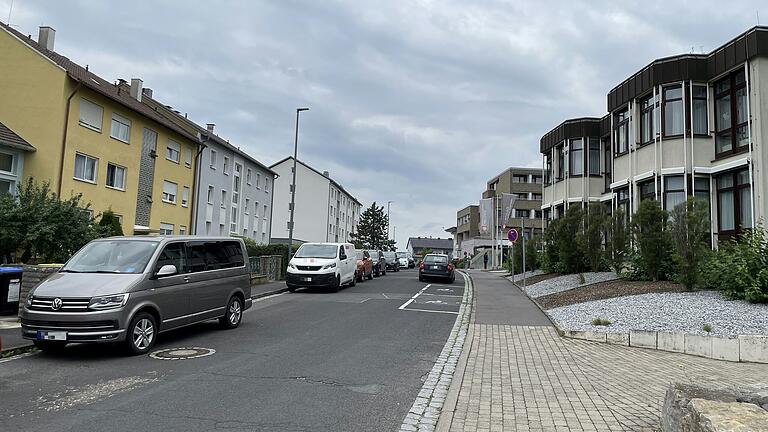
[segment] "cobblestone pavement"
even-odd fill
[[[667,384],[672,381],[715,381],[742,384],[768,382],[768,365],[725,362],[679,354],[560,338],[552,327],[470,324],[471,347],[450,431],[654,431],[658,428],[660,413]]]

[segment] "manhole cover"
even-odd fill
[[[163,360],[179,360],[199,358],[211,355],[216,352],[214,349],[197,347],[184,347],[180,348],[174,348],[159,350],[150,354],[151,358]]]

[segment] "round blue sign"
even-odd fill
[[[508,232],[508,238],[509,242],[514,243],[515,243],[518,238],[518,233],[516,229],[510,229]]]

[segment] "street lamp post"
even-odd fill
[[[298,139],[299,121],[299,116],[300,112],[309,110],[309,108],[297,108],[296,111],[295,134],[294,151],[294,156],[292,174],[291,200],[290,211],[290,220],[288,226],[289,230],[288,249],[288,259],[291,260],[292,250],[292,246],[294,227],[295,196],[296,192],[296,180],[297,158]]]
[[[390,204],[394,202],[395,201],[388,201],[387,204],[387,223],[388,221],[387,230],[387,240],[388,242],[390,238],[389,233],[389,228],[391,223],[390,216]]]

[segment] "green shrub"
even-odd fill
[[[570,274],[583,271],[585,267],[584,262],[584,254],[578,240],[582,227],[584,219],[584,212],[579,205],[573,205],[568,208],[557,233],[558,254],[562,265],[562,272]]]
[[[587,266],[593,273],[601,270],[603,251],[603,232],[606,218],[603,205],[596,203],[591,203],[588,207],[586,214],[584,214],[584,227],[577,237],[579,246],[582,252]]]
[[[280,277],[284,278],[288,263],[288,244],[271,244],[267,245],[259,244],[252,239],[243,237],[249,257],[266,256],[273,256],[277,255],[282,256],[282,263],[280,271]],[[296,244],[293,249],[294,254],[298,247]]]
[[[549,222],[543,236],[543,249],[539,254],[539,258],[536,260],[540,262],[540,266],[546,273],[558,273],[562,272],[561,263],[560,263],[558,239],[561,225],[561,219],[556,219]]]
[[[630,237],[630,231],[626,220],[626,216],[621,209],[616,209],[612,215],[606,219],[607,247],[606,255],[611,269],[618,274],[623,272],[628,256]]]
[[[632,226],[633,233],[636,241],[637,253],[633,255],[633,271],[638,279],[666,280],[672,272],[671,263],[671,243],[669,233],[664,227],[669,214],[662,209],[660,203],[654,200],[643,200],[633,219]]]
[[[698,285],[702,264],[710,253],[709,210],[707,202],[690,197],[685,203],[681,203],[672,210],[668,227],[674,247],[674,255],[676,266],[675,280],[683,285],[690,291]]]
[[[597,326],[608,326],[612,324],[611,320],[600,318],[599,317],[592,320],[592,325]]]
[[[702,280],[705,287],[719,290],[729,299],[742,299],[752,302],[768,302],[768,243],[765,232],[761,225],[751,230],[747,231],[737,239],[733,239],[723,243],[717,252],[713,253],[703,267]]]
[[[532,236],[531,240],[527,240],[525,246],[526,262],[526,266],[528,270],[535,270],[539,268],[538,255],[538,251],[540,247],[541,241],[540,236]]]
[[[123,236],[123,231],[119,220],[110,208],[102,213],[101,217],[99,221],[98,225],[104,229],[104,234],[107,236]]]
[[[707,323],[703,325],[703,330],[708,333],[712,331],[712,326],[709,324]]]

